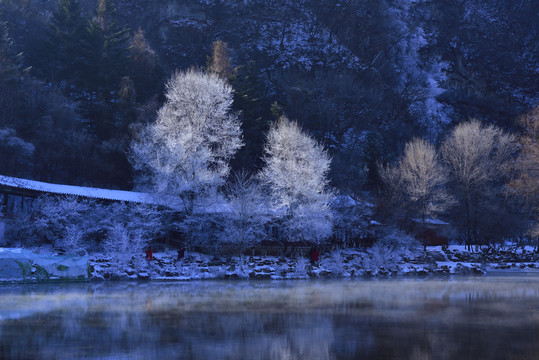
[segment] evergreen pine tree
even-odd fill
[[[25,71],[22,64],[22,53],[18,53],[15,49],[12,40],[9,35],[7,22],[0,21],[0,85],[4,86],[4,84],[16,81],[20,78]]]
[[[164,79],[164,72],[157,55],[145,38],[144,32],[140,27],[134,34],[131,40],[130,53],[131,58],[130,65],[130,77],[134,84],[136,91],[136,98],[138,102],[143,103],[160,93],[163,87]]]
[[[82,48],[83,53],[81,67],[81,86],[86,91],[85,95],[81,100],[83,104],[83,109],[91,124],[91,129],[99,138],[104,139],[112,137],[116,128],[123,127],[124,124],[118,124],[115,118],[115,111],[122,79],[128,73],[129,49],[129,29],[116,23],[116,11],[110,0],[99,0],[94,18],[90,20]]]
[[[24,109],[22,94],[21,95],[23,75],[30,69],[23,67],[22,53],[17,51],[8,31],[8,23],[0,20],[0,129],[6,126],[11,127],[15,127],[19,121],[21,109]]]
[[[234,109],[239,112],[242,121],[242,125],[245,142],[245,146],[241,149],[233,162],[233,167],[240,168],[248,166],[260,167],[263,150],[263,145],[265,138],[265,134],[269,127],[270,121],[274,119],[271,110],[272,104],[271,99],[266,93],[265,84],[261,81],[257,75],[258,71],[255,63],[252,60],[246,67],[240,68],[237,76],[232,79],[232,84],[235,90],[234,95]]]
[[[71,95],[72,91],[76,89],[71,88],[76,79],[80,77],[80,64],[82,56],[81,50],[82,40],[85,34],[84,18],[83,18],[79,2],[76,0],[59,0],[57,7],[51,19],[49,27],[47,50],[48,66],[47,75],[52,82],[62,83],[67,95]]]

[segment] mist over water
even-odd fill
[[[508,276],[366,280],[296,281],[236,281],[168,282],[107,282],[101,283],[0,285],[0,358],[43,359],[148,359],[153,358],[172,359],[461,359],[539,359],[539,275],[522,275]]]

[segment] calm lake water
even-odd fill
[[[539,359],[539,275],[523,275],[503,276],[367,280],[289,281],[227,281],[130,283],[124,282],[61,284],[0,285],[0,359],[318,359]]]

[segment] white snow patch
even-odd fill
[[[423,221],[427,224],[438,225],[448,225],[450,224],[446,222],[439,219],[428,218]],[[422,223],[422,220],[417,218],[414,218],[413,221],[420,223]]]

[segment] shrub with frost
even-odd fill
[[[323,260],[321,264],[322,265],[330,272],[335,276],[339,276],[344,274],[345,272],[344,263],[341,252],[340,251],[336,251],[331,253],[330,257]]]
[[[308,272],[307,268],[309,264],[306,258],[301,257],[297,259],[294,269],[294,271],[291,275],[295,278],[308,278]]]
[[[421,243],[415,238],[406,233],[399,229],[392,227],[387,229],[382,233],[380,238],[377,242],[378,245],[386,247],[393,252],[398,255],[408,255],[413,254],[421,250]]]
[[[35,201],[32,208],[21,209],[13,214],[12,220],[8,225],[7,239],[14,244],[19,243],[19,246],[33,246],[44,243],[52,244],[60,250],[68,252],[75,252],[80,249],[86,250],[91,243],[97,238],[105,217],[104,206],[99,204],[92,200],[65,196],[42,196]]]
[[[119,236],[119,227],[125,229],[128,235],[131,246],[136,243],[149,241],[162,231],[161,218],[161,212],[153,205],[126,203],[119,203],[103,204],[94,200],[65,196],[44,196],[35,201],[33,207],[16,213],[8,224],[7,245],[32,246],[46,244],[53,244],[56,249],[69,253],[75,253],[81,250],[87,251],[97,249],[99,243],[105,239],[118,238],[120,242],[125,242],[126,236]],[[140,251],[140,246],[136,246],[136,251]]]
[[[116,271],[123,271],[130,264],[136,269],[141,268],[144,252],[151,240],[143,236],[141,231],[139,231],[127,228],[121,223],[115,223],[110,227],[106,238],[103,243],[103,251],[112,258],[112,268]]]
[[[107,214],[104,219],[105,229],[106,230],[113,228],[115,224],[120,224],[130,232],[133,233],[139,233],[143,237],[151,240],[163,231],[163,227],[162,222],[163,212],[158,206],[149,204],[125,203],[114,203],[107,206]]]
[[[395,266],[395,264],[401,260],[403,256],[413,256],[421,251],[421,245],[419,241],[413,237],[396,228],[389,228],[384,232],[380,238],[369,250],[364,263],[367,268],[377,268],[381,267],[390,268]]]
[[[14,247],[37,246],[40,242],[40,236],[35,230],[34,212],[30,211],[24,211],[20,209],[10,214],[2,220],[5,222],[5,232],[3,241],[0,245],[3,246]]]
[[[374,269],[382,267],[386,268],[390,268],[394,266],[400,258],[394,248],[380,243],[375,243],[368,251],[368,256],[364,259],[364,263],[363,267],[370,269]]]
[[[220,254],[222,247],[220,241],[222,235],[226,233],[226,224],[227,220],[226,216],[219,212],[201,212],[185,216],[183,220],[179,223],[177,227],[184,235],[188,239],[189,245],[195,248],[199,248],[211,254],[216,256]]]
[[[66,227],[64,232],[62,236],[55,241],[56,247],[64,249],[68,253],[75,253],[81,250],[86,250],[87,246],[84,242],[85,232],[80,227],[76,225],[71,224]]]
[[[331,205],[334,216],[334,236],[340,237],[336,239],[344,242],[346,236],[355,238],[365,234],[369,231],[369,222],[372,218],[373,214],[373,205],[353,194],[347,195],[337,195]]]

